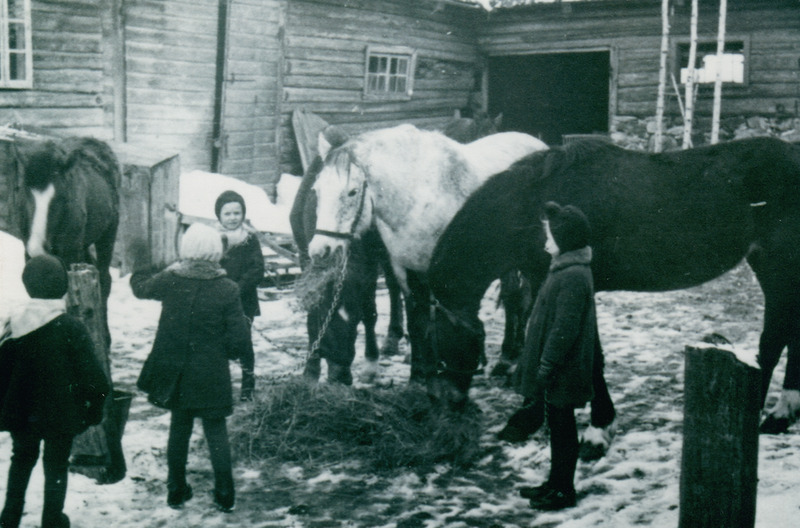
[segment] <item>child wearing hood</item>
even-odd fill
[[[170,507],[179,508],[194,495],[186,479],[186,468],[190,439],[195,418],[201,419],[215,477],[214,502],[217,509],[227,513],[234,509],[235,495],[226,419],[232,412],[233,401],[229,360],[239,359],[252,350],[249,327],[242,309],[238,287],[221,267],[222,245],[220,234],[214,228],[201,224],[192,224],[182,236],[179,251],[180,260],[159,273],[140,269],[147,260],[141,253],[147,248],[133,248],[134,272],[129,282],[136,298],[160,300],[162,308],[154,343],[137,382],[138,388],[146,393],[150,402],[171,412],[167,454],[168,471],[167,484],[167,502]]]
[[[523,418],[532,421],[524,429],[535,430],[541,418],[533,411],[544,402],[550,434],[551,464],[548,480],[540,486],[521,488],[522,497],[529,498],[531,507],[541,510],[558,510],[576,505],[574,478],[579,452],[579,442],[574,410],[583,406],[593,398],[592,374],[597,332],[593,279],[591,268],[592,251],[589,245],[590,231],[589,221],[581,210],[571,205],[563,207],[554,202],[547,202],[544,208],[543,226],[546,236],[545,249],[552,257],[549,272],[538,293],[526,333],[525,345],[519,360],[517,375],[517,389],[525,399],[523,406],[508,422],[512,426]]]
[[[243,310],[251,325],[256,315],[260,315],[260,306],[256,289],[264,277],[265,270],[261,244],[254,229],[246,221],[246,206],[243,197],[234,191],[228,190],[220,194],[215,203],[215,213],[218,220],[218,226],[223,242],[223,254],[220,264],[227,273],[228,278],[236,282],[239,287]],[[242,372],[242,400],[252,399],[254,387],[254,355],[251,353],[241,360]]]
[[[64,264],[54,256],[40,256],[29,259],[23,271],[22,281],[31,299],[3,322],[0,350],[0,430],[11,432],[13,447],[4,507],[0,516],[0,528],[17,528],[23,515],[26,491],[32,471],[39,457],[40,443],[44,444],[43,464],[45,479],[41,527],[46,528],[68,528],[71,520],[62,512],[66,496],[69,459],[73,438],[91,425],[99,424],[103,416],[103,404],[110,390],[110,385],[94,353],[94,345],[88,330],[80,320],[66,313],[65,297],[68,286],[68,276]]]

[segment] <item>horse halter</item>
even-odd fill
[[[435,363],[434,372],[435,375],[446,373],[458,374],[471,376],[482,372],[487,362],[484,348],[482,346],[476,368],[472,369],[459,369],[448,366],[446,361],[442,358],[439,352],[438,342],[437,321],[437,312],[441,312],[449,321],[453,326],[460,327],[466,330],[471,334],[481,339],[481,343],[485,337],[485,331],[481,328],[476,328],[471,322],[466,320],[440,303],[431,292],[430,295],[430,323],[428,332],[433,352],[433,358]]]
[[[351,240],[355,239],[355,232],[363,214],[365,202],[367,183],[366,177],[361,186],[360,191],[359,206],[349,233],[345,233],[336,231],[331,231],[319,229],[315,229],[314,233],[338,239]]]

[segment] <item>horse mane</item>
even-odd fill
[[[24,162],[24,182],[26,187],[36,189],[42,189],[55,180],[59,175],[63,173],[67,164],[68,157],[66,152],[58,145],[53,141],[47,140],[45,141],[36,141],[36,146],[30,152]]]
[[[574,165],[582,162],[588,158],[606,152],[619,151],[619,147],[605,140],[597,139],[584,139],[530,154],[513,165],[509,170],[522,170],[529,174],[535,174],[535,181],[545,180],[558,175]]]
[[[70,171],[80,163],[86,163],[94,170],[103,177],[112,189],[116,197],[121,177],[119,162],[114,152],[106,142],[90,137],[70,137],[62,140],[61,144],[67,155],[64,171]]]

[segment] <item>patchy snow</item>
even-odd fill
[[[522,446],[501,443],[494,436],[520,401],[500,380],[477,375],[471,395],[484,414],[483,457],[469,470],[455,470],[443,465],[427,476],[403,470],[387,474],[363,474],[345,464],[311,470],[286,463],[264,470],[236,461],[237,507],[230,515],[212,509],[213,478],[200,425],[195,426],[187,473],[196,495],[180,512],[167,507],[165,485],[168,414],[150,405],[134,384],[152,343],[161,306],[157,302],[134,299],[127,280],[116,273],[108,308],[112,337],[112,372],[116,387],[135,393],[123,443],[128,466],[127,478],[117,484],[101,486],[83,475],[71,474],[65,510],[75,526],[127,528],[154,527],[361,527],[365,528],[504,527],[580,528],[649,526],[671,528],[678,524],[682,425],[684,349],[712,331],[724,335],[740,350],[756,350],[764,301],[749,269],[741,267],[699,288],[656,294],[620,292],[597,294],[599,325],[606,353],[608,383],[619,414],[617,433],[606,456],[595,462],[578,464],[576,483],[579,499],[577,507],[555,513],[534,512],[518,494],[519,486],[539,484],[547,475],[550,451],[544,430]],[[757,528],[796,527],[800,509],[800,425],[793,425],[787,435],[760,437]],[[299,375],[307,343],[304,314],[294,311],[291,291],[264,290],[261,316],[256,319],[253,335],[257,358],[256,370],[261,386],[284,375]],[[0,278],[2,306],[25,296],[18,279],[22,266],[22,245],[4,234],[0,238]],[[480,312],[487,329],[487,352],[490,362],[498,358],[504,315],[494,307],[497,289],[491,288]],[[39,526],[43,479],[40,463],[30,483],[23,528]],[[405,383],[409,368],[403,357],[380,359],[380,383]],[[4,495],[11,445],[9,434],[0,432],[0,498]],[[388,318],[388,294],[380,288],[378,334],[385,335]],[[785,368],[785,356],[776,371],[769,400],[777,396]],[[588,408],[578,412],[581,430],[588,423]],[[366,363],[360,351],[354,367],[357,375]],[[237,365],[231,365],[236,386],[241,376]],[[237,415],[249,412],[247,404],[236,406]]]

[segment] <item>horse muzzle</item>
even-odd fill
[[[309,255],[312,259],[317,260],[330,258],[339,249],[345,250],[349,240],[344,238],[336,238],[326,234],[316,233],[310,242],[308,248]]]

